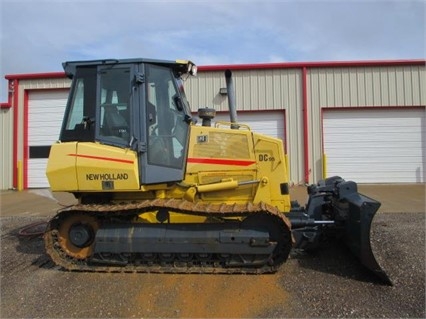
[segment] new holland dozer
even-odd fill
[[[230,69],[225,72],[231,117],[229,122],[217,122],[212,126],[215,109],[199,108],[200,124],[196,124],[183,89],[184,79],[196,74],[197,67],[192,62],[183,60],[171,61],[144,59],[107,59],[91,61],[75,61],[63,63],[65,74],[73,80],[58,142],[51,147],[46,173],[52,191],[71,192],[78,200],[77,204],[60,209],[48,224],[44,237],[46,251],[53,261],[67,270],[175,273],[273,273],[287,259],[291,248],[314,249],[322,239],[330,234],[345,242],[364,265],[386,282],[391,281],[377,263],[370,246],[370,226],[380,203],[357,192],[357,183],[337,177],[328,178],[308,187],[308,200],[305,208],[290,200],[284,148],[281,140],[260,134],[237,122],[233,81]]]

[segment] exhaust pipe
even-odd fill
[[[235,98],[235,93],[233,81],[232,77],[232,73],[230,69],[226,69],[225,74],[226,83],[228,98],[228,102],[230,114],[231,129],[238,129],[239,127],[238,125],[233,123],[237,123],[237,114]]]

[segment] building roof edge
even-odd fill
[[[216,65],[208,65],[198,66],[198,70],[202,72],[213,71],[223,71],[227,69],[236,70],[265,69],[308,68],[346,67],[369,67],[392,66],[424,65],[426,65],[426,60],[422,59],[409,59],[405,60],[371,60],[349,61],[330,61],[308,62],[287,62],[265,63],[232,64]],[[25,80],[32,79],[55,78],[66,78],[65,72],[47,72],[43,73],[10,74],[4,76],[6,80]]]

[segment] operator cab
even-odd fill
[[[73,80],[60,137],[60,142],[99,143],[135,151],[138,155],[140,184],[150,184],[183,180],[191,119],[190,108],[183,89],[183,77],[196,72],[196,66],[187,61],[169,61],[138,59],[127,59],[125,60],[108,60],[73,62],[67,62],[63,64],[66,74]]]

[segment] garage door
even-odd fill
[[[45,172],[47,163],[47,159],[51,145],[58,140],[68,94],[68,90],[60,91],[33,91],[29,93],[28,106],[28,136],[29,154],[27,170],[27,186],[30,188],[40,188],[49,187]]]
[[[426,149],[426,122],[424,109],[370,110],[355,110],[327,110],[323,112],[323,123],[324,151],[327,157],[327,176],[340,175],[346,179],[350,179],[360,183],[425,183]]]
[[[238,122],[249,125],[252,131],[279,138],[285,141],[285,125],[284,112],[254,112],[252,113],[238,113]],[[230,120],[229,113],[218,113],[215,118],[211,122],[220,121],[224,121],[229,122]]]

